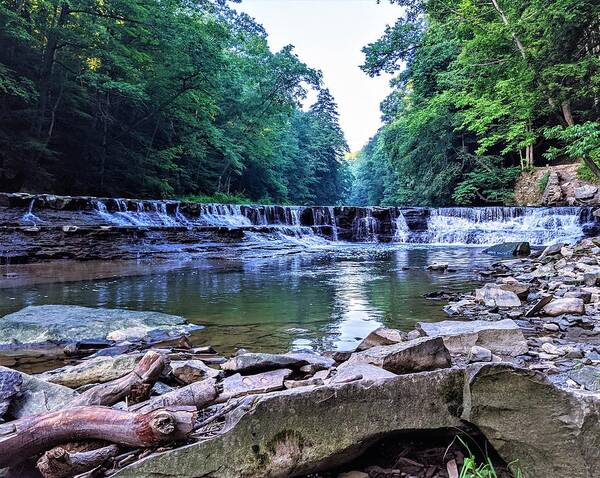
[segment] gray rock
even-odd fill
[[[323,368],[329,368],[336,364],[333,359],[310,352],[291,352],[286,354],[252,353],[244,353],[233,357],[221,365],[222,369],[229,372],[247,373],[264,371],[282,368],[299,368],[307,364],[319,365]]]
[[[521,301],[515,293],[507,290],[505,290],[494,284],[486,284],[483,288],[477,289],[475,295],[476,301],[484,304],[489,307],[517,307],[521,305]]]
[[[600,285],[600,273],[592,272],[588,273],[584,273],[583,277],[585,285],[592,287],[598,285]]]
[[[523,354],[528,351],[527,343],[519,326],[512,319],[504,319],[499,321],[491,322],[482,320],[468,321],[444,321],[432,323],[420,322],[417,326],[427,337],[442,337],[445,345],[451,353],[462,354],[468,354],[473,346],[485,347],[495,354],[509,356],[515,356]]]
[[[595,196],[598,191],[598,187],[591,185],[585,185],[575,189],[575,198],[581,200],[587,200],[591,199]]]
[[[285,380],[284,383],[285,388],[289,389],[293,388],[308,387],[322,386],[324,383],[323,379],[319,378],[313,378],[306,379],[302,380]]]
[[[596,366],[590,366],[586,365],[574,369],[569,372],[569,377],[587,390],[595,392],[600,392],[600,367]]]
[[[468,361],[469,363],[482,362],[491,362],[493,354],[489,349],[483,347],[477,346],[473,346],[469,352]]]
[[[427,266],[427,270],[431,271],[442,272],[446,271],[448,269],[449,265],[448,263],[433,263]]]
[[[553,205],[561,202],[563,197],[563,192],[560,183],[560,179],[556,171],[550,171],[549,174],[547,184],[543,193],[541,202],[546,205]]]
[[[507,462],[517,460],[524,477],[548,477],[595,478],[600,467],[600,436],[597,432],[600,428],[600,394],[561,389],[553,385],[543,374],[502,364],[473,364],[468,367],[465,386],[463,418],[479,428],[502,458]]]
[[[50,341],[62,343],[72,342],[89,339],[115,339],[124,340],[130,338],[137,339],[153,333],[158,333],[178,335],[199,328],[198,326],[186,325],[184,319],[180,317],[156,312],[145,312],[117,309],[91,308],[67,305],[45,305],[41,306],[30,306],[12,314],[0,318],[0,344],[10,344],[16,342],[24,344],[44,343]]]
[[[155,454],[118,471],[114,476],[136,478],[143,476],[188,478],[202,476],[214,478],[250,478],[302,476],[324,469],[332,468],[351,461],[387,433],[460,427],[462,423],[455,417],[462,403],[463,373],[456,369],[445,369],[432,372],[400,376],[372,381],[363,381],[319,387],[314,389],[294,389],[259,397],[246,413],[231,421],[222,435],[164,453]]]
[[[500,288],[507,291],[515,293],[520,300],[526,300],[530,291],[530,287],[528,285],[521,283],[517,281],[510,281],[512,282],[507,282],[499,285]]]
[[[393,373],[371,364],[365,363],[352,363],[346,362],[337,367],[335,376],[330,379],[330,383],[345,383],[357,380],[375,380],[395,377],[397,375]]]
[[[21,375],[22,383],[19,394],[13,398],[6,412],[6,417],[15,419],[27,416],[50,411],[61,407],[65,405],[78,395],[75,391],[63,386],[47,382],[30,375],[21,372],[17,372]],[[14,372],[10,369],[0,366],[0,373],[7,372]]]
[[[22,376],[19,372],[10,370],[0,371],[0,419],[5,414],[12,400],[18,393],[21,389],[23,381]]]
[[[127,354],[113,357],[109,356],[101,356],[89,359],[75,365],[67,366],[36,375],[37,378],[74,389],[87,385],[107,382],[121,377],[131,372],[144,355],[142,354]]]
[[[553,300],[543,308],[543,313],[548,316],[553,317],[566,314],[580,315],[585,314],[585,307],[583,299],[573,298],[560,298]]]
[[[220,373],[219,371],[209,367],[199,360],[186,360],[184,361],[172,361],[170,365],[171,367],[173,376],[180,382],[186,385],[208,378],[216,378]]]
[[[483,253],[491,255],[502,256],[516,256],[529,255],[531,251],[530,246],[528,242],[508,242],[506,243],[498,244],[484,249]]]
[[[560,254],[564,245],[563,243],[556,243],[558,244],[553,244],[546,247],[543,251],[540,257],[543,258],[549,256],[554,256]]]
[[[356,350],[359,351],[365,350],[374,346],[389,345],[405,341],[407,338],[405,333],[401,331],[384,327],[380,327],[369,334],[358,346]]]
[[[393,345],[373,347],[364,351],[353,353],[347,363],[367,363],[378,366],[393,373],[399,374],[423,371],[449,367],[451,363],[450,355],[441,337],[433,338],[427,337],[424,337],[413,340]]]
[[[222,383],[223,387],[223,391],[220,398],[224,401],[230,398],[235,397],[254,394],[265,393],[277,390],[282,390],[284,387],[284,381],[292,374],[292,370],[288,369],[279,369],[250,376],[243,376],[240,374],[233,375],[224,379]]]

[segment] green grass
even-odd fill
[[[597,178],[582,160],[577,169],[577,177],[585,181],[597,184],[599,182],[598,178]],[[600,163],[596,158],[595,162],[600,165]]]
[[[462,443],[467,453],[460,472],[459,478],[498,478],[498,474],[490,457],[486,449],[482,462],[478,462],[476,458],[465,441],[459,436],[457,436],[458,440]],[[518,465],[517,460],[508,464],[508,467],[514,477],[515,478],[523,478],[523,475]]]
[[[550,171],[546,171],[540,178],[538,182],[538,187],[540,192],[543,193],[545,190],[547,186],[549,179],[550,175]]]
[[[233,204],[247,205],[248,204],[287,204],[286,202],[278,201],[279,202],[274,201],[270,198],[266,197],[256,200],[251,199],[241,194],[231,194],[220,192],[218,192],[212,195],[201,195],[180,197],[179,199],[185,202],[208,203]]]

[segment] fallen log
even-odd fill
[[[104,405],[109,406],[118,402],[130,394],[134,388],[139,390],[144,385],[150,385],[149,389],[159,377],[163,371],[167,363],[165,356],[155,351],[148,351],[132,371],[128,374],[122,377],[96,386],[84,392],[70,402],[67,406],[71,407],[87,405]]]
[[[200,409],[215,401],[221,389],[217,384],[215,379],[207,379],[186,386],[164,394],[141,403],[129,407],[129,410],[134,411],[148,412],[155,409],[160,408],[174,406],[192,406]]]
[[[0,467],[16,463],[61,444],[74,441],[93,440],[100,440],[131,447],[149,447],[185,438],[192,432],[197,412],[194,407],[172,407],[137,413],[96,406],[81,406],[23,418],[0,426]]]
[[[103,464],[108,460],[117,456],[119,449],[117,445],[111,445],[92,450],[80,452],[70,451],[62,447],[56,447],[46,452],[37,462],[37,467],[44,478],[64,478],[74,476],[91,470]]]

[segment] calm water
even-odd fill
[[[323,251],[270,259],[227,261],[216,261],[209,267],[188,267],[166,271],[162,269],[142,275],[105,279],[31,285],[0,289],[0,316],[29,305],[52,304],[70,304],[94,307],[113,307],[140,310],[154,310],[183,316],[191,322],[207,326],[192,337],[197,344],[212,344],[225,354],[240,346],[253,351],[284,351],[294,348],[304,348],[350,350],[371,331],[381,325],[409,330],[419,321],[443,320],[445,316],[441,309],[443,303],[428,300],[423,297],[425,293],[444,290],[456,291],[472,288],[476,278],[475,270],[483,268],[494,260],[474,248],[365,245],[338,246]],[[428,272],[424,268],[434,262],[448,262],[454,271],[443,273]]]

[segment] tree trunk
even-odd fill
[[[150,447],[185,438],[192,432],[197,413],[194,407],[177,407],[155,410],[145,413],[137,413],[102,407],[76,407],[49,413],[28,417],[0,426],[0,468],[26,460],[32,456],[63,443],[79,440],[101,440],[131,447]]]
[[[44,478],[65,478],[77,475],[91,470],[101,465],[111,458],[116,457],[120,449],[115,444],[93,450],[81,452],[73,452],[61,447],[57,447],[46,452],[37,462],[37,467]]]
[[[207,379],[202,381],[193,383],[189,385],[173,391],[154,398],[148,401],[134,405],[128,409],[136,411],[148,412],[155,409],[171,406],[193,406],[199,409],[215,401],[219,392],[222,387],[217,387],[215,379]]]

